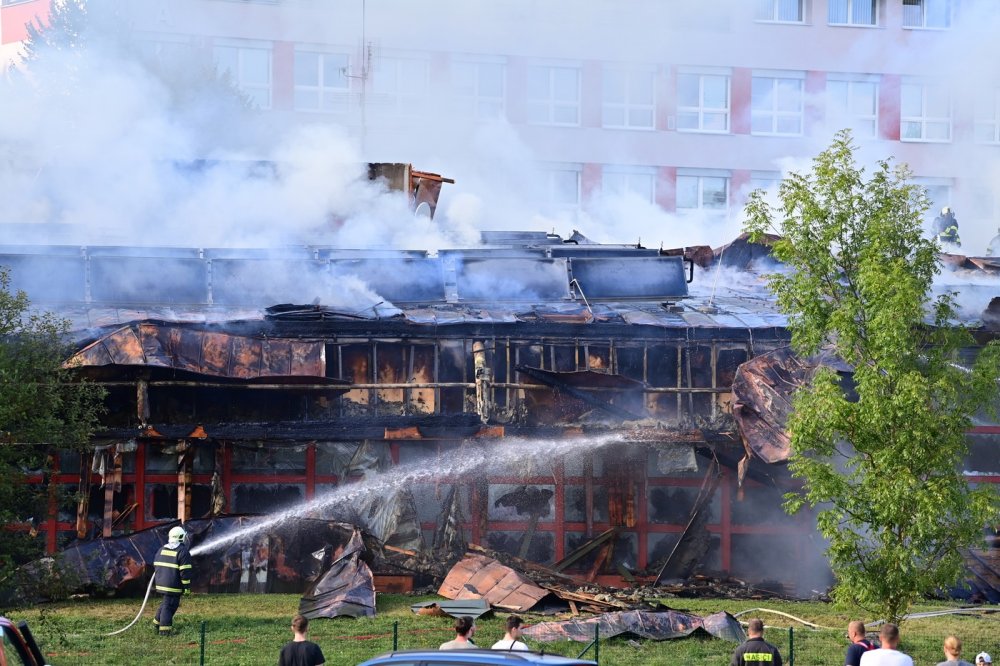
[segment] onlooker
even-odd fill
[[[307,639],[308,619],[301,615],[297,615],[292,619],[291,628],[294,635],[293,640],[284,645],[280,652],[278,666],[319,666],[325,663],[325,658],[319,646]]]
[[[959,638],[953,635],[949,635],[944,641],[943,646],[943,650],[946,660],[938,664],[938,666],[974,666],[966,661],[961,659],[962,644]]]
[[[762,620],[756,618],[749,621],[747,631],[748,638],[735,651],[732,657],[730,666],[782,666],[781,656],[777,648],[763,639],[764,625]]]
[[[509,615],[506,621],[506,632],[503,638],[492,645],[490,649],[497,650],[521,650],[526,651],[530,648],[523,642],[518,640],[521,634],[520,628],[523,623],[522,618],[516,615]]]
[[[866,638],[865,624],[861,621],[851,621],[848,626],[848,639],[852,642],[847,650],[845,658],[845,666],[860,666],[861,657],[865,652],[876,649],[876,645]]]
[[[881,648],[865,652],[861,657],[860,666],[913,666],[912,658],[908,655],[897,650],[899,642],[899,631],[898,626],[892,623],[887,623],[881,626],[880,635]]]
[[[992,665],[991,657],[987,652],[982,652],[977,655],[976,660],[976,666]]]
[[[475,625],[472,616],[461,616],[456,618],[454,625],[456,635],[455,639],[446,642],[440,645],[440,650],[472,649],[477,647],[471,640],[475,632]]]

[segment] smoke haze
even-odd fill
[[[829,44],[755,43],[753,53],[739,53],[741,25],[755,17],[742,0],[682,3],[598,1],[583,3],[517,1],[484,5],[453,0],[436,3],[433,12],[393,0],[328,3],[304,0],[286,5],[241,3],[245,21],[232,26],[233,2],[180,2],[89,3],[90,19],[80,48],[42,52],[27,76],[9,75],[0,110],[0,220],[27,242],[95,245],[114,244],[270,247],[299,244],[434,250],[476,243],[481,229],[528,229],[569,235],[575,228],[598,242],[642,243],[647,247],[726,243],[741,232],[741,202],[751,186],[733,185],[729,215],[670,212],[636,194],[584,189],[579,209],[546,204],[549,166],[586,163],[595,145],[616,154],[616,163],[652,169],[661,163],[712,169],[713,151],[699,148],[697,141],[723,139],[730,154],[745,155],[746,168],[780,175],[790,168],[805,169],[839,127],[822,124],[793,139],[675,133],[650,138],[650,148],[632,136],[613,145],[614,134],[585,128],[542,128],[524,123],[472,122],[452,105],[453,91],[438,82],[415,105],[414,117],[400,121],[371,110],[363,132],[354,124],[340,124],[333,115],[245,109],[230,81],[210,69],[211,53],[143,47],[190,33],[248,39],[267,14],[269,38],[345,46],[353,52],[349,76],[357,76],[363,45],[370,46],[375,73],[393,55],[468,52],[473,33],[478,56],[561,60],[581,57],[628,66],[744,66],[805,69],[829,62]],[[880,71],[947,78],[954,88],[953,110],[967,109],[979,91],[995,88],[1000,66],[995,43],[1000,7],[968,2],[951,30],[903,30],[902,42],[888,39],[884,30],[859,30],[850,52],[837,54],[844,73]],[[959,142],[936,144],[858,140],[861,163],[896,155],[901,162],[930,152],[917,176],[930,179],[970,176],[985,184],[981,211],[957,209],[965,252],[982,255],[995,232],[1000,155],[995,146]],[[367,161],[401,161],[457,179],[445,186],[435,220],[412,217],[403,196],[362,180]],[[806,94],[806,110],[827,108],[831,101]]]

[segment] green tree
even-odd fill
[[[31,519],[44,519],[48,512],[48,489],[44,484],[26,483],[29,475],[44,475],[49,471],[51,455],[57,450],[82,449],[88,445],[103,405],[104,390],[94,384],[81,381],[61,365],[67,356],[67,346],[64,342],[69,323],[47,313],[31,313],[27,295],[21,291],[11,292],[9,272],[0,267],[0,525],[29,527]],[[42,545],[25,530],[5,531],[0,539],[0,581],[17,565],[41,552]]]
[[[818,529],[829,542],[827,555],[837,581],[834,598],[896,622],[921,595],[957,584],[963,572],[962,549],[982,543],[984,526],[997,518],[998,502],[992,487],[971,488],[960,471],[972,415],[996,401],[1000,353],[995,343],[982,348],[971,368],[956,363],[958,350],[977,347],[968,329],[955,323],[953,299],[947,295],[931,298],[932,279],[939,270],[938,247],[921,234],[921,218],[928,205],[924,190],[908,182],[909,170],[880,160],[869,177],[855,162],[850,132],[845,130],[814,160],[811,173],[792,173],[779,187],[780,207],[771,207],[759,191],[749,197],[746,228],[755,239],[768,232],[780,235],[772,252],[788,269],[768,278],[780,309],[788,315],[793,348],[803,356],[831,349],[855,369],[848,389],[832,369],[822,369],[795,396],[788,426],[792,445],[791,471],[803,481],[802,492],[786,494],[786,509],[792,514],[807,505],[818,509]]]

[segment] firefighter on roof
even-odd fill
[[[168,542],[158,552],[154,561],[154,576],[156,592],[163,594],[163,598],[157,611],[154,621],[161,636],[170,635],[173,629],[173,618],[179,606],[181,596],[190,594],[192,567],[191,556],[185,543],[186,533],[182,527],[176,525],[168,532]]]
[[[940,243],[946,248],[951,245],[957,248],[961,246],[959,234],[958,224],[954,214],[950,207],[945,207],[941,209],[941,214],[934,219],[933,226],[933,233]]]

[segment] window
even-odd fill
[[[562,66],[531,66],[528,71],[528,97],[527,104],[528,122],[536,124],[561,125],[579,125],[580,89],[580,71],[578,67]]]
[[[830,126],[836,130],[850,128],[856,138],[876,138],[878,123],[878,77],[831,75],[827,82],[827,96],[828,104],[827,115]]]
[[[677,130],[682,131],[729,132],[730,82],[728,74],[688,73],[683,72],[678,75],[678,97]]]
[[[751,192],[759,189],[767,191],[773,189],[777,189],[781,182],[782,177],[780,172],[760,172],[754,171],[751,175],[748,186],[748,191]]]
[[[804,21],[803,4],[803,0],[758,0],[756,20],[763,21],[783,22],[800,23]]]
[[[975,114],[975,140],[982,143],[1000,143],[1000,87],[981,91],[976,103]]]
[[[752,79],[751,108],[751,133],[759,135],[801,135],[803,126],[803,78],[799,75],[762,76],[754,75]]]
[[[271,109],[271,48],[229,45],[219,45],[214,48],[215,62],[220,72],[227,73],[237,87],[250,97],[253,102],[261,109]]]
[[[650,203],[654,203],[655,195],[655,170],[651,168],[606,166],[603,171],[602,178],[602,193],[609,196],[633,196]]]
[[[555,166],[544,167],[541,175],[545,201],[554,208],[578,208],[580,203],[580,182],[581,168],[577,165],[553,165]]]
[[[349,76],[349,56],[345,54],[325,53],[305,51],[296,51],[294,58],[294,109],[304,111],[338,112],[343,113],[348,110]]]
[[[876,0],[829,0],[828,11],[828,24],[835,25],[872,26],[877,25],[877,8]]]
[[[457,111],[461,116],[483,120],[496,120],[504,117],[505,101],[505,68],[503,62],[485,62],[457,61],[452,63],[452,77]]]
[[[429,70],[427,60],[403,57],[380,57],[375,59],[372,69],[371,94],[367,100],[373,112],[386,115],[403,116],[411,116],[420,115],[424,109],[427,94]]]
[[[904,82],[901,87],[901,123],[900,134],[901,140],[943,142],[951,141],[951,111],[950,96],[944,86],[913,82]]]
[[[918,28],[949,28],[951,21],[951,0],[903,0],[903,27]]]
[[[686,172],[677,174],[676,205],[678,211],[726,211],[728,204],[728,191],[729,177],[720,173],[708,173]]]
[[[644,69],[628,70],[617,68],[605,68],[603,80],[603,126],[609,128],[654,129],[654,104],[655,73],[654,69]]]

